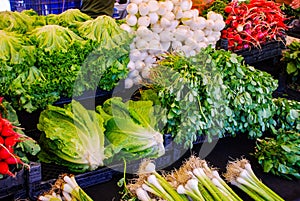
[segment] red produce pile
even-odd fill
[[[228,39],[228,50],[236,50],[245,49],[253,47],[260,48],[261,44],[270,41],[278,40],[282,40],[285,35],[285,31],[288,27],[284,22],[286,19],[283,13],[280,8],[280,4],[273,2],[275,1],[259,0],[251,0],[248,2],[239,2],[236,0],[234,0],[225,7],[225,11],[228,15],[226,22],[227,28],[222,31],[221,39],[222,38]]]

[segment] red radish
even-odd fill
[[[4,141],[4,140],[0,135],[0,144],[3,145]]]
[[[6,138],[5,139],[5,143],[4,143],[6,147],[14,147],[12,146],[16,145],[16,143],[20,141],[18,136],[11,136]]]
[[[5,159],[5,162],[10,165],[23,164],[23,163],[19,157],[16,156],[12,157],[13,156],[10,157]]]
[[[0,148],[0,159],[5,159],[11,157],[13,154],[13,149],[11,148],[6,148],[5,146],[1,145]]]
[[[9,170],[9,168],[8,164],[4,162],[0,162],[0,174],[4,175],[8,175],[14,177],[16,176]]]

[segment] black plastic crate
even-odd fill
[[[26,191],[24,193],[24,191],[26,184],[26,177],[25,179],[26,174],[24,173],[25,171],[26,170],[22,169],[21,170],[17,172],[15,177],[13,177],[9,176],[0,180],[0,199],[4,199],[8,200],[10,196],[11,197],[19,197],[24,198]]]
[[[12,11],[19,11],[32,9],[36,11],[39,15],[58,14],[59,14],[69,9],[78,9],[80,8],[81,0],[10,0],[11,8]]]
[[[235,51],[233,52],[237,54],[243,56],[246,64],[252,64],[260,62],[271,59],[273,59],[273,64],[279,62],[280,58],[282,55],[282,50],[287,48],[286,47],[284,41],[270,41],[263,44],[261,44],[261,48],[249,48]],[[228,43],[227,39],[220,39],[218,47],[222,49],[228,50]]]
[[[81,95],[76,97],[70,98],[62,98],[51,105],[62,107],[66,104],[69,104],[73,99],[79,101],[85,108],[89,109],[94,110],[97,105],[101,105],[104,101],[111,97],[113,93],[113,91],[106,91],[98,89],[95,91],[87,91],[85,92]],[[34,134],[37,130],[37,126],[39,119],[40,113],[43,111],[39,109],[33,112],[29,113],[25,111],[17,111],[18,118],[21,125],[21,127],[25,129],[25,133],[28,133],[31,138],[30,134]]]
[[[36,200],[38,196],[50,190],[52,186],[60,174],[66,173],[72,173],[62,166],[51,164],[32,163],[30,171],[29,170],[27,178],[28,197],[32,200]],[[113,169],[106,167],[101,167],[99,169],[80,174],[76,173],[71,174],[74,174],[77,182],[82,188],[84,188],[103,183],[108,181],[112,179],[114,173]]]

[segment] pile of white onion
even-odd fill
[[[221,35],[221,30],[225,27],[225,23],[223,19],[222,15],[213,12],[209,12],[206,19],[199,15],[198,9],[192,9],[192,0],[167,0],[163,1],[151,0],[131,0],[127,7],[126,23],[121,25],[121,28],[129,32],[136,34],[134,41],[131,45],[130,56],[130,62],[128,63],[129,73],[125,81],[125,88],[130,88],[135,84],[140,84],[143,79],[148,79],[150,69],[155,65],[156,59],[156,55],[169,51],[181,52],[187,57],[192,56],[199,52],[201,48],[207,47],[209,45],[215,46]]]

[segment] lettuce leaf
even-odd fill
[[[113,145],[114,154],[117,159],[122,158],[133,160],[147,157],[150,158],[156,158],[162,156],[165,152],[163,144],[163,135],[154,129],[157,122],[154,113],[153,103],[150,101],[133,101],[131,100],[124,103],[120,97],[114,97],[105,101],[102,106],[97,106],[95,111],[99,112],[105,121],[105,136],[108,142]]]
[[[41,153],[38,156],[42,162],[52,162],[69,167],[70,170],[78,172],[83,172],[89,170],[94,170],[103,165],[103,162],[106,157],[104,153],[104,129],[103,125],[104,121],[102,117],[97,113],[93,111],[87,110],[78,102],[72,99],[72,102],[63,108],[49,105],[47,109],[43,111],[40,116],[38,125],[37,126],[39,130],[43,132],[40,138],[40,142],[42,149]]]

